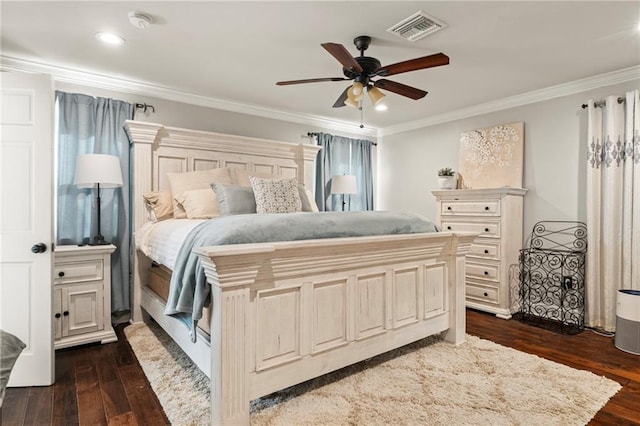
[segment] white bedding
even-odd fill
[[[136,232],[135,239],[137,247],[141,251],[152,260],[173,270],[175,266],[176,258],[179,250],[188,233],[195,227],[207,219],[168,219],[156,223],[150,222],[146,223]]]

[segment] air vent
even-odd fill
[[[413,42],[448,26],[443,22],[429,15],[422,11],[421,10],[388,29],[387,31]]]

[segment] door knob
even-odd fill
[[[34,245],[33,245],[31,249],[32,252],[36,254],[46,252],[47,248],[46,244],[42,243],[38,243]]]

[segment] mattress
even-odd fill
[[[144,225],[136,232],[135,239],[137,249],[141,250],[145,255],[155,262],[165,266],[171,270],[175,269],[177,255],[182,244],[189,232],[198,225],[205,221],[205,219],[170,219],[157,222],[149,222]]]

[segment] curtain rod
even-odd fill
[[[606,105],[606,101],[604,100],[600,100],[602,101],[598,101],[594,102],[594,106],[597,107],[603,107]],[[617,99],[617,103],[620,104],[624,103],[626,99],[622,97],[618,97]],[[586,109],[588,106],[588,104],[583,104],[581,105],[582,109]]]
[[[321,133],[313,132],[308,132],[306,136],[307,137],[314,137],[320,134]],[[377,143],[375,142],[371,142],[373,146],[377,146]],[[305,137],[304,135],[301,137]]]
[[[142,109],[144,114],[145,113],[146,113],[148,109],[151,109],[152,112],[155,113],[155,107],[152,105],[144,103],[136,103],[135,105],[135,109]]]

